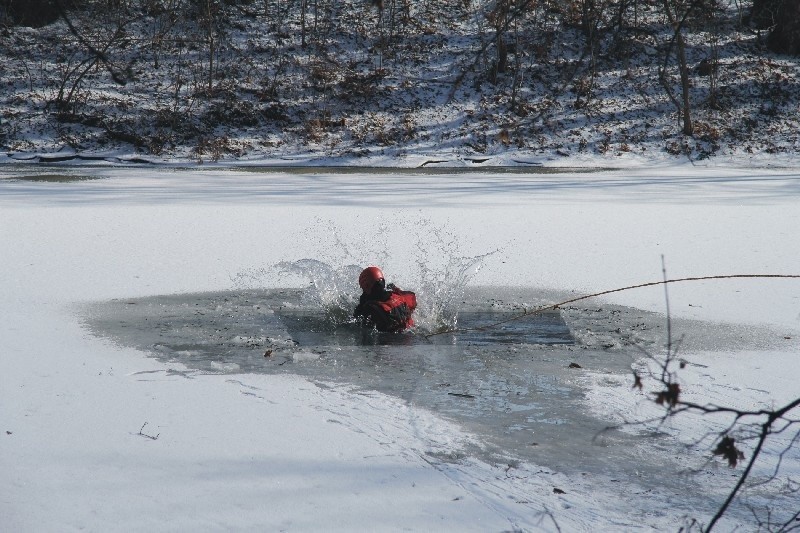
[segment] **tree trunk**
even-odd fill
[[[300,15],[301,29],[301,46],[304,50],[307,46],[306,41],[306,18],[307,0],[301,0],[301,11]]]
[[[680,64],[680,73],[683,101],[683,133],[686,135],[693,135],[693,127],[691,115],[690,94],[690,83],[685,51],[685,43],[679,28],[678,30],[677,39],[679,60]]]
[[[669,0],[664,0],[663,4],[668,21],[675,31],[675,42],[678,48],[677,53],[680,73],[682,93],[682,110],[683,124],[683,134],[688,135],[693,135],[693,126],[691,117],[690,85],[689,75],[685,51],[685,42],[682,36],[682,24],[678,22],[675,15],[672,10],[672,6]]]
[[[216,46],[214,31],[215,15],[212,3],[212,0],[207,0],[208,34],[209,56],[208,81],[208,90],[210,95],[213,89],[214,73],[214,66]]]

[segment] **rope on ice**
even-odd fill
[[[482,331],[496,327],[500,325],[551,310],[556,310],[563,306],[586,299],[639,288],[685,282],[730,279],[762,279],[766,278],[781,279],[800,279],[800,275],[792,274],[734,274],[732,275],[721,275],[668,279],[623,287],[577,297],[554,304],[537,308],[507,319],[502,320],[485,326],[470,328],[458,328],[427,334],[424,338],[428,338],[439,335],[472,331]]]

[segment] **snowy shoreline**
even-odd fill
[[[391,170],[395,171],[454,172],[494,172],[501,171],[541,173],[558,172],[599,172],[637,169],[646,172],[661,168],[738,169],[760,170],[765,169],[800,169],[800,155],[785,154],[777,158],[771,154],[747,154],[736,156],[722,156],[698,161],[687,158],[670,158],[662,156],[644,157],[626,154],[615,157],[580,156],[558,157],[516,154],[512,151],[501,155],[480,157],[446,153],[418,154],[399,157],[394,155],[355,157],[321,155],[313,152],[281,157],[245,157],[215,160],[150,157],[134,153],[122,153],[38,152],[23,154],[0,154],[0,166],[20,165],[65,166],[131,166],[145,168],[178,168],[200,170],[207,168],[251,169],[276,172],[305,169],[319,171],[327,169],[333,172],[353,172]]]

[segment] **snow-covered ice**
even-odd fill
[[[0,168],[0,309],[0,515],[7,531],[138,530],[343,531],[674,530],[694,519],[708,522],[708,509],[673,501],[668,490],[589,472],[567,472],[530,460],[502,464],[472,451],[483,446],[479,435],[412,401],[342,383],[325,383],[297,375],[245,373],[222,362],[216,372],[199,372],[179,362],[168,362],[90,331],[85,321],[86,304],[195,293],[244,291],[243,279],[264,290],[285,286],[286,279],[271,276],[268,266],[306,258],[345,264],[378,262],[401,287],[416,288],[421,265],[488,254],[471,283],[479,287],[518,287],[545,295],[579,295],[660,279],[662,255],[670,278],[733,274],[800,274],[800,174],[795,170],[676,167],[582,173],[465,173],[278,171],[218,168],[197,169],[21,166]],[[798,397],[800,330],[800,280],[712,280],[670,286],[670,306],[678,334],[687,333],[681,382],[689,399],[743,406],[776,406]],[[679,416],[656,428],[662,436],[642,443],[639,455],[680,453],[687,469],[700,468],[698,492],[720,497],[739,471],[712,459],[706,431],[718,429],[708,417]],[[631,375],[585,368],[568,375],[585,392],[584,410],[613,424],[658,413],[648,393],[631,389]],[[800,509],[798,443],[784,455],[779,488],[753,489],[746,502],[758,507],[771,500],[782,511]],[[624,308],[664,313],[664,287],[652,287],[587,301],[584,308]],[[722,530],[756,528],[747,507],[738,507],[720,524]],[[579,345],[590,345],[600,332],[574,329]],[[293,364],[306,364],[318,354],[296,350]],[[245,345],[249,339],[230,335],[228,341]],[[664,350],[657,342],[645,348],[654,354]],[[779,447],[767,450],[773,463]],[[681,332],[681,320],[694,325]]]

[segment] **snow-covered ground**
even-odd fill
[[[800,274],[800,173],[793,170],[743,170],[680,166],[631,171],[548,174],[505,173],[425,174],[397,170],[345,173],[305,170],[274,172],[218,168],[201,169],[7,166],[0,169],[0,466],[0,514],[5,531],[141,530],[342,531],[675,530],[694,519],[707,524],[708,510],[673,501],[658,487],[612,482],[605,476],[567,474],[538,463],[491,464],[468,452],[478,437],[414,403],[340,384],[323,385],[298,376],[194,372],[91,334],[80,315],[84,303],[165,294],[233,290],[254,273],[265,289],[284,282],[264,274],[272,264],[306,258],[367,264],[378,261],[399,285],[414,289],[420,265],[491,252],[473,284],[548,289],[578,295],[660,279],[662,254],[670,277],[736,274]],[[690,350],[681,354],[691,363],[679,373],[688,399],[749,407],[782,405],[800,394],[800,280],[753,279],[676,284],[669,289],[672,316],[706,321],[704,346],[714,344],[716,322],[731,322],[746,336],[750,326],[772,335],[763,349]],[[643,392],[631,389],[632,377],[578,369],[574,379],[585,388],[585,409],[613,423],[652,416],[649,382]],[[775,514],[799,509],[800,456],[796,442],[784,456],[777,487],[754,489],[747,500],[763,512],[764,502],[775,502]],[[710,441],[683,449],[687,466],[701,467],[699,492],[722,493],[740,471],[711,458]],[[673,450],[719,428],[711,418],[685,416],[664,425],[659,450]],[[664,312],[663,286],[619,293],[600,302]],[[758,527],[744,506],[722,521],[720,530],[752,530]],[[780,453],[783,435],[769,451],[768,463]]]
[[[767,50],[767,30],[757,30],[749,20],[752,2],[721,0],[688,17],[682,28],[688,72],[687,88],[694,134],[686,135],[676,103],[682,93],[675,56],[674,31],[659,3],[607,2],[589,8],[559,3],[529,3],[501,39],[493,22],[502,3],[491,0],[388,3],[383,13],[364,0],[318,0],[312,10],[305,2],[220,3],[213,22],[182,3],[125,2],[103,9],[92,7],[68,13],[77,37],[62,19],[40,28],[9,27],[0,32],[0,158],[42,160],[76,157],[194,163],[222,160],[228,164],[275,160],[289,163],[414,167],[428,163],[470,167],[529,164],[552,166],[650,166],[664,159],[742,166],[773,164],[776,158],[797,165],[800,146],[800,70],[796,58]],[[497,69],[499,41],[507,44],[508,69]],[[105,64],[87,51],[87,42],[104,51]],[[590,19],[596,30],[581,29]]]

